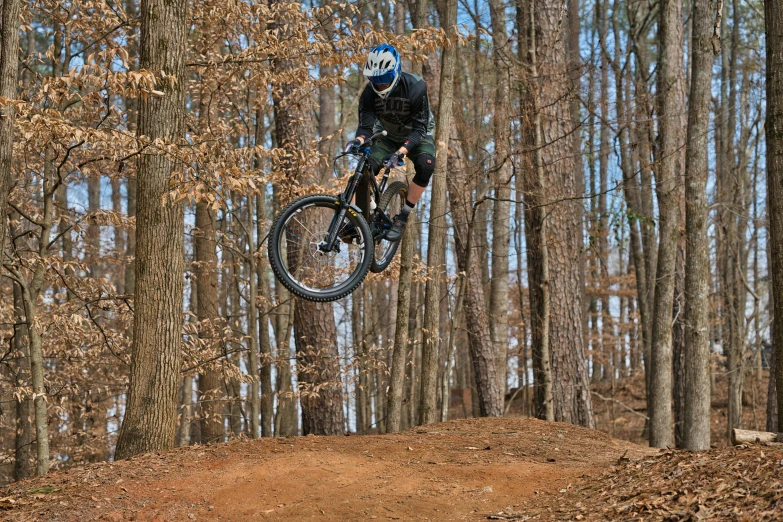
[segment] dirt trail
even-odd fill
[[[115,463],[107,463],[53,473],[45,477],[14,484],[0,492],[0,520],[108,520],[117,521],[210,520],[233,521],[260,520],[486,520],[491,513],[523,513],[525,505],[563,490],[603,471],[625,454],[634,459],[650,454],[650,450],[583,428],[528,419],[469,419],[417,428],[398,435],[377,436],[307,437],[245,441],[190,447]]]

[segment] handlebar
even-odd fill
[[[375,140],[379,138],[387,135],[387,130],[383,130],[374,134],[369,138],[362,142],[358,149],[359,153],[364,150],[368,150]],[[350,150],[345,150],[334,158],[336,160],[344,156],[349,155],[354,155],[358,153]]]
[[[383,130],[374,134],[369,138],[363,142],[359,148],[359,154],[366,150],[369,150],[370,146],[379,138],[387,136],[387,130]],[[356,155],[358,152],[352,152],[347,150],[337,155],[334,159],[335,161],[338,159],[347,155]],[[404,161],[401,160],[398,166],[404,166]]]
[[[368,139],[365,143],[371,143],[375,141],[375,140],[379,138],[387,135],[387,131],[385,130],[379,131],[381,132],[376,133]]]

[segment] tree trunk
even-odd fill
[[[21,0],[3,0],[0,10],[0,98],[15,99],[17,95],[19,32]],[[0,259],[3,258],[7,237],[7,220],[8,194],[11,187],[14,133],[14,108],[11,104],[0,108]]]
[[[644,236],[643,232],[648,225],[639,217],[643,215],[640,193],[640,180],[637,172],[638,156],[634,147],[629,155],[629,140],[633,140],[629,127],[630,123],[629,119],[630,113],[627,106],[627,99],[630,95],[630,80],[624,85],[623,71],[618,67],[621,57],[620,33],[614,16],[613,23],[615,46],[615,58],[613,63],[615,67],[616,103],[617,122],[620,130],[618,134],[621,168],[623,175],[623,192],[626,203],[629,232],[630,251],[635,279],[642,339],[642,351],[649,345],[649,321],[648,294]],[[639,353],[636,347],[637,343],[632,338],[631,363],[631,372],[639,370]],[[618,7],[618,0],[614,4],[615,12]],[[633,300],[628,307],[633,309]]]
[[[774,429],[778,429],[778,406],[777,402],[776,371],[776,351],[773,345],[772,354],[769,361],[769,366],[770,372],[768,382],[766,416],[766,427],[767,431]],[[774,334],[770,337],[774,338]]]
[[[450,169],[447,179],[455,232],[455,241],[458,270],[467,274],[464,299],[464,307],[468,337],[468,344],[476,381],[481,416],[503,416],[503,394],[497,374],[496,357],[490,333],[482,283],[479,256],[468,250],[473,245],[470,236],[473,228],[471,224],[477,219],[470,198],[473,184],[467,179],[460,140],[456,138],[451,146]],[[480,187],[477,191],[478,197],[482,197],[487,187]]]
[[[13,474],[14,480],[20,480],[33,476],[35,470],[33,452],[34,438],[33,434],[34,412],[33,397],[26,395],[15,401],[16,409],[15,444],[15,456]],[[28,341],[29,335],[25,317],[22,291],[18,284],[13,283],[14,315],[15,322],[13,343],[18,359],[15,381],[16,387],[29,386],[31,382],[31,368]]]
[[[390,377],[390,385],[388,395],[388,404],[387,433],[396,433],[401,431],[402,415],[402,400],[405,382],[405,370],[407,362],[408,340],[408,328],[411,300],[411,286],[413,262],[413,257],[415,250],[415,236],[412,232],[416,226],[416,218],[413,213],[408,220],[409,233],[404,235],[402,239],[400,258],[400,272],[398,286],[395,335],[393,345],[392,363]]]
[[[219,353],[221,343],[221,329],[219,323],[218,298],[218,284],[215,221],[215,215],[206,202],[198,202],[196,206],[194,241],[195,262],[194,271],[197,292],[196,309],[200,339],[205,348],[204,359],[210,359]],[[223,422],[223,384],[219,373],[208,365],[200,375],[198,381],[200,412],[200,430],[202,443],[221,441],[224,437]]]
[[[369,427],[369,419],[367,419],[367,398],[368,390],[366,372],[365,370],[366,366],[365,347],[361,308],[362,296],[364,292],[362,288],[353,292],[351,296],[351,314],[352,336],[354,351],[354,367],[356,374],[355,401],[356,417],[356,432],[363,435]]]
[[[126,231],[124,277],[123,287],[126,294],[131,295],[135,294],[135,263],[136,241],[136,227],[128,227]],[[136,214],[136,199],[137,187],[135,175],[129,174],[126,180],[127,214],[129,218],[134,218]],[[138,130],[138,100],[134,98],[126,99],[128,119],[127,132],[133,132]],[[138,47],[136,38],[128,38],[128,54],[134,71],[138,69]],[[137,4],[136,0],[122,0],[128,19],[138,19]],[[128,331],[129,337],[133,331]]]
[[[685,279],[685,234],[680,234],[677,246],[677,250],[675,274],[675,285],[672,315],[672,384],[674,441],[677,449],[683,448],[683,442],[685,391],[685,334],[684,313],[685,305],[684,301]],[[684,198],[681,198],[680,215],[678,219],[682,224],[685,220]]]
[[[677,245],[680,233],[679,212],[680,201],[679,178],[681,167],[677,151],[679,144],[678,114],[682,109],[684,101],[681,95],[683,79],[682,40],[682,0],[662,0],[660,7],[660,38],[658,91],[660,148],[658,155],[657,188],[659,210],[660,236],[658,253],[656,286],[653,315],[650,380],[650,445],[654,447],[673,447],[672,412],[672,315],[674,296]]]
[[[303,306],[304,301],[298,300],[295,305],[294,320],[295,340],[297,353],[298,377],[302,410],[302,422],[303,434],[328,435],[341,435],[345,432],[342,393],[342,382],[340,377],[339,356],[336,343],[337,333],[331,304],[310,302]]]
[[[103,274],[101,263],[102,257],[100,251],[100,237],[101,231],[94,217],[101,207],[100,203],[101,197],[101,176],[98,174],[93,174],[88,177],[87,183],[88,193],[88,212],[91,217],[88,220],[86,244],[87,247],[86,256],[89,261],[90,272],[90,276],[95,279],[101,278]]]
[[[116,177],[111,178],[112,197],[112,211],[119,216],[123,213],[122,207],[121,184],[121,180]],[[121,225],[114,227],[113,234],[114,245],[117,258],[121,260],[125,250],[125,227]],[[121,295],[125,295],[125,282],[124,271],[119,271],[112,280],[116,286],[117,294]],[[124,261],[119,264],[120,270],[124,270]]]
[[[774,291],[774,281],[772,277],[769,277],[768,288],[768,312],[770,320],[770,331],[769,338],[772,343],[771,355],[769,359],[769,374],[767,394],[766,421],[766,427],[767,431],[776,431],[779,429],[778,424],[778,410],[776,376],[775,322]],[[766,250],[768,273],[772,276],[772,242],[771,229],[769,220],[770,204],[769,190],[768,189],[766,206],[768,214],[767,231],[767,235],[768,241]],[[782,146],[779,150],[783,150]]]
[[[608,50],[606,46],[606,39],[609,17],[607,0],[599,0],[596,4],[598,13],[599,33],[599,40],[601,44],[601,82],[599,103],[602,115],[600,129],[599,144],[598,228],[597,232],[590,233],[594,239],[597,234],[597,253],[601,280],[608,281],[608,239],[607,186],[609,165],[610,141],[610,131],[608,123],[611,117],[609,113],[609,80],[608,75],[609,69]],[[604,368],[604,372],[598,372],[601,378],[607,378],[608,347],[611,337],[609,332],[611,321],[611,316],[609,310],[609,295],[603,295],[600,300],[601,306],[600,318],[601,322],[601,334],[599,344],[601,348],[601,358],[598,363],[598,368]]]
[[[49,467],[49,443],[47,409],[46,390],[44,383],[44,375],[42,345],[42,336],[35,324],[38,309],[37,302],[38,292],[32,291],[28,288],[23,288],[23,299],[27,324],[32,326],[28,329],[29,335],[29,350],[30,356],[34,410],[34,414],[36,437],[37,456],[36,475],[47,474]]]
[[[337,334],[332,303],[320,303],[297,299],[294,303],[293,325],[297,359],[297,371],[302,411],[303,434],[331,435],[344,433],[344,417],[339,358],[337,347]],[[295,91],[292,85],[274,85],[273,100],[275,111],[275,130],[277,146],[289,150],[289,157],[298,156],[298,150],[305,150],[314,134],[311,119],[308,114],[308,98],[294,98],[302,94]],[[280,165],[288,178],[304,183],[310,171],[286,160]],[[292,66],[287,62],[275,63],[275,70],[282,71]]]
[[[261,356],[260,365],[260,384],[261,388],[260,411],[262,417],[261,432],[262,437],[273,437],[274,405],[272,379],[272,371],[273,357],[270,336],[269,318],[270,308],[270,292],[267,276],[268,268],[266,255],[259,253],[257,261],[257,274],[250,276],[258,279],[258,292],[261,298],[261,304],[259,318],[259,347]],[[259,240],[264,237],[268,228],[266,220],[266,198],[263,191],[256,195],[257,233]]]
[[[737,62],[740,51],[739,30],[740,18],[737,0],[732,3],[732,27],[729,52],[723,52],[723,69],[720,138],[721,150],[718,173],[718,231],[719,243],[718,254],[720,269],[722,296],[722,345],[727,358],[729,383],[728,392],[727,430],[726,437],[730,439],[732,429],[740,426],[742,413],[742,390],[744,378],[745,323],[746,292],[744,283],[746,262],[745,231],[746,221],[744,205],[746,178],[745,172],[737,158],[741,144],[735,142],[735,129],[737,125]]]
[[[276,349],[276,368],[277,372],[276,379],[277,409],[275,413],[274,430],[277,437],[295,436],[298,432],[297,397],[293,390],[292,373],[292,360],[290,343],[293,327],[294,302],[289,292],[275,279],[275,294],[277,312],[273,317],[272,325],[274,330]],[[282,207],[280,199],[280,187],[274,186],[275,193],[273,213],[277,213]]]
[[[575,130],[570,116],[568,56],[563,31],[564,25],[562,3],[554,0],[531,1],[529,12],[533,22],[529,58],[536,68],[532,72],[531,88],[533,100],[525,106],[529,121],[534,121],[533,155],[535,197],[528,197],[526,202],[531,214],[539,214],[536,220],[527,219],[528,249],[536,249],[528,256],[531,273],[531,290],[538,286],[537,292],[531,292],[531,324],[536,328],[534,357],[540,378],[546,365],[552,365],[552,401],[554,420],[594,427],[582,324],[583,318],[582,210],[582,201],[556,201],[582,193],[581,177],[577,176],[572,141],[566,137]],[[539,394],[536,402],[540,409],[548,400]],[[548,331],[549,342],[542,340],[542,333]]]
[[[505,0],[490,0],[490,11],[492,27],[493,63],[497,77],[494,94],[493,121],[494,162],[493,169],[494,200],[493,204],[491,274],[489,309],[489,325],[493,349],[496,356],[495,366],[497,371],[499,391],[504,394],[507,386],[508,316],[509,294],[510,194],[510,171],[508,106],[509,96],[509,83],[507,61],[511,49],[506,26]]]
[[[771,275],[775,310],[783,310],[783,0],[765,0],[766,42],[766,95],[767,107],[766,126],[768,193],[768,212],[770,221]],[[775,373],[774,378],[776,382],[778,411],[778,432],[783,432],[783,392],[783,331],[777,324],[774,329]]]
[[[261,404],[259,395],[260,387],[259,343],[258,290],[257,268],[254,219],[255,207],[255,192],[249,191],[247,197],[247,222],[245,227],[248,246],[248,277],[247,323],[248,327],[248,372],[251,378],[248,400],[250,412],[250,437],[255,438],[259,437],[260,419],[261,413],[260,408]]]
[[[419,404],[419,424],[427,424],[437,422],[438,418],[437,397],[438,350],[439,342],[438,335],[440,316],[441,283],[445,272],[446,202],[447,153],[444,149],[450,136],[454,73],[456,66],[456,48],[452,45],[443,49],[438,111],[436,127],[436,143],[439,149],[439,158],[432,180],[427,265],[427,280],[425,292],[424,342],[422,355],[421,388]],[[449,36],[453,36],[456,22],[457,0],[445,0],[445,15],[440,22]]]
[[[707,232],[709,209],[706,188],[709,174],[708,151],[708,135],[710,119],[710,92],[712,76],[713,44],[711,38],[714,9],[712,0],[694,0],[693,6],[691,52],[691,80],[689,101],[685,176],[686,182],[686,234],[687,244],[685,272],[685,331],[684,378],[685,394],[683,436],[683,448],[694,451],[708,450],[710,446],[709,322],[709,243]]]
[[[146,154],[139,157],[137,175],[138,195],[135,315],[129,389],[125,416],[120,430],[115,457],[119,459],[146,452],[173,447],[176,441],[177,399],[180,376],[183,309],[184,233],[184,205],[163,200],[169,189],[169,180],[175,165],[170,156]],[[184,132],[185,90],[184,56],[186,45],[187,3],[182,0],[143,0],[141,6],[141,49],[140,68],[157,72],[164,71],[177,82],[161,81],[157,86],[165,95],[142,97],[139,103],[138,135],[152,139],[178,140]]]
[[[182,404],[180,422],[179,435],[177,445],[181,447],[190,445],[191,437],[191,427],[193,416],[193,408],[194,408],[192,395],[193,393],[193,374],[188,374],[183,378],[182,393]]]
[[[226,256],[229,260],[230,270],[227,275],[228,283],[227,295],[228,299],[228,313],[224,315],[227,319],[228,328],[234,339],[239,339],[244,333],[241,327],[242,308],[239,284],[242,268],[242,262],[240,256]],[[237,436],[243,434],[243,427],[248,432],[250,427],[242,398],[242,384],[238,377],[228,379],[227,387],[230,435]],[[238,350],[230,356],[239,373],[244,363],[249,368],[248,358],[244,351],[241,342],[229,341],[226,349],[231,351]],[[241,209],[234,216],[231,221],[240,222],[242,213]],[[242,242],[239,238],[237,247],[242,250]],[[226,229],[231,230],[231,222],[228,222]]]
[[[644,362],[647,410],[651,409],[650,383],[652,362],[652,330],[656,284],[656,274],[658,253],[655,217],[653,213],[652,156],[653,135],[652,114],[652,100],[648,88],[650,64],[648,60],[649,42],[642,28],[651,7],[641,0],[636,0],[629,6],[629,45],[633,50],[637,65],[634,79],[636,116],[634,137],[631,142],[639,143],[638,149],[640,177],[640,190],[638,195],[641,236],[641,242],[643,249],[644,274],[646,278],[644,286],[644,294],[639,295],[640,312],[642,319],[643,341],[642,358]],[[642,313],[642,300],[647,300],[644,304],[647,314]],[[645,433],[649,432],[648,422],[645,426]],[[642,288],[637,281],[637,288]],[[636,169],[636,163],[631,168]]]

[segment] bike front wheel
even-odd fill
[[[337,300],[348,295],[360,285],[369,270],[373,255],[373,243],[371,231],[363,217],[349,209],[339,223],[335,222],[339,217],[341,205],[337,197],[326,195],[309,195],[298,199],[287,206],[276,219],[270,232],[268,252],[270,264],[278,280],[296,296],[312,301],[324,302]],[[330,251],[325,251],[324,243],[332,226],[337,227],[338,237],[334,246]]]

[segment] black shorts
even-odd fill
[[[379,169],[385,157],[395,152],[404,145],[404,141],[397,142],[390,140],[385,137],[383,137],[375,141],[371,149],[370,157],[373,161],[373,166]],[[422,154],[428,154],[434,158],[436,154],[434,138],[430,135],[427,135],[416,145],[408,152],[407,157],[415,164],[416,157]]]

